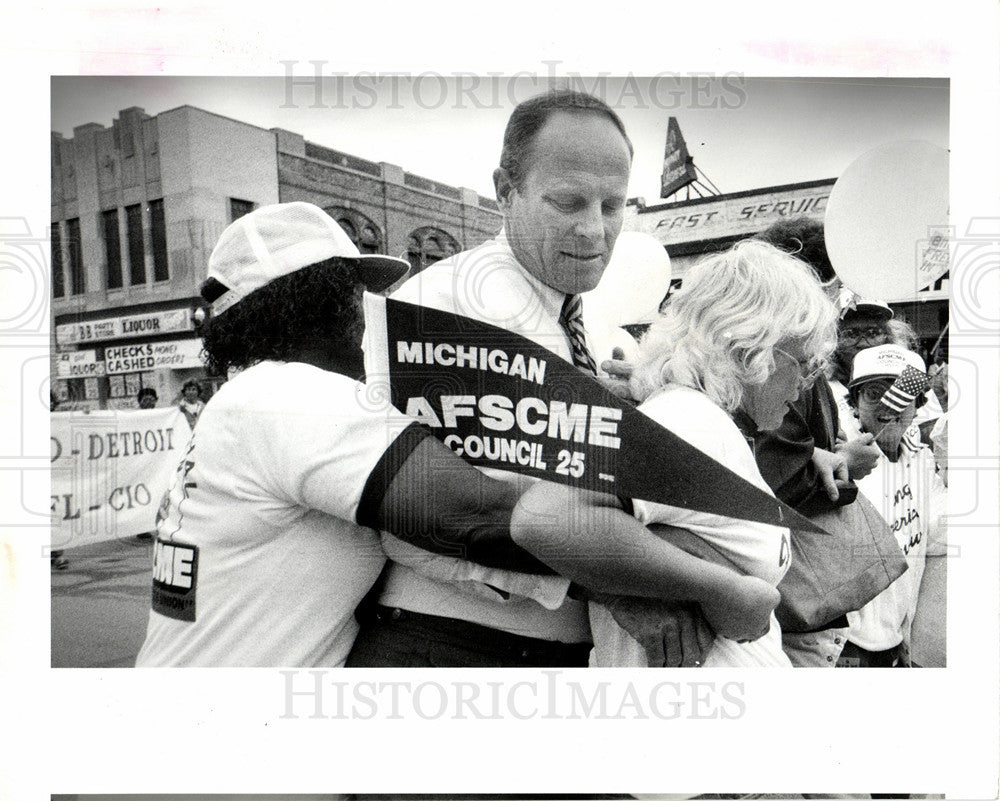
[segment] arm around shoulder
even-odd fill
[[[684,540],[690,548],[707,548],[693,535],[675,528],[677,543],[668,542],[662,529],[657,535],[624,510],[617,498],[611,496],[541,481],[523,494],[510,521],[513,540],[565,577],[595,592],[651,598],[698,601],[716,632],[735,639],[754,639],[766,630],[771,612],[781,598],[775,588],[762,580],[740,574],[722,564],[722,557],[712,561],[702,558],[711,554],[704,550],[696,556],[684,550]]]

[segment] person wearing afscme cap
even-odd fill
[[[385,559],[374,527],[386,527],[423,546],[454,550],[490,565],[499,552],[502,562],[545,573],[547,569],[511,543],[507,526],[516,496],[507,485],[488,481],[361,382],[362,291],[385,289],[404,275],[409,265],[401,259],[360,254],[341,228],[318,207],[299,202],[263,207],[235,221],[223,233],[211,255],[203,294],[214,314],[203,330],[204,349],[211,371],[222,376],[237,371],[208,402],[159,512],[154,555],[152,604],[146,638],[137,659],[138,666],[342,666],[356,636],[355,608],[379,576]]]
[[[883,592],[858,611],[848,613],[849,628],[848,641],[838,661],[838,667],[879,667],[911,664],[910,652],[921,653],[921,642],[911,642],[910,632],[918,604],[926,556],[944,552],[944,532],[945,488],[936,473],[933,454],[910,427],[917,407],[925,401],[926,367],[920,355],[892,343],[860,350],[854,357],[848,395],[862,431],[872,433],[882,454],[871,474],[857,481],[859,491],[871,502],[893,532],[908,562],[908,570]],[[938,633],[923,631],[932,640],[943,642],[944,618],[943,609],[936,623]]]
[[[890,323],[894,316],[892,309],[882,300],[860,298],[849,290],[843,289],[838,304],[841,310],[838,328],[838,340],[833,362],[834,371],[829,382],[837,403],[840,422],[847,440],[855,439],[860,434],[849,403],[847,385],[850,380],[854,357],[861,350],[884,344],[903,344],[895,341]]]
[[[893,462],[898,461],[901,450],[910,446],[912,437],[903,442],[916,411],[926,401],[926,367],[922,358],[916,353],[894,344],[884,344],[858,351],[854,357],[849,386],[849,402],[863,432],[872,434],[886,458]],[[901,395],[897,403],[889,404],[883,402],[886,393],[907,369],[910,374],[922,376],[922,384],[912,398]]]

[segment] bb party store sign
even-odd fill
[[[51,544],[53,548],[68,548],[153,531],[161,498],[167,489],[187,447],[191,432],[185,417],[176,406],[162,409],[123,411],[57,412],[51,413]]]
[[[602,385],[550,351],[519,335],[464,317],[366,293],[366,371],[370,387],[387,381],[393,405],[427,426],[448,447],[474,465],[511,471],[578,487],[731,517],[810,531],[819,529],[775,498],[757,488],[606,390]]]

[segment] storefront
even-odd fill
[[[56,319],[56,374],[52,382],[52,390],[62,409],[130,409],[138,407],[137,395],[140,389],[150,387],[157,392],[159,406],[173,405],[179,401],[181,388],[186,380],[195,379],[203,385],[203,399],[209,397],[219,381],[207,376],[201,355],[201,341],[196,332],[197,307],[187,304],[180,308],[172,307],[119,316],[71,315]]]
[[[627,208],[624,229],[644,232],[652,235],[664,246],[671,258],[672,277],[680,280],[693,263],[705,255],[727,249],[736,242],[760,232],[779,220],[802,216],[821,220],[834,182],[830,179],[817,181],[758,189],[647,206],[640,200],[630,202]]]
[[[652,235],[662,244],[671,258],[671,291],[679,286],[691,265],[706,255],[727,249],[739,240],[755,235],[779,220],[802,216],[822,221],[834,182],[827,179],[646,206],[641,200],[629,201],[623,230],[640,231]],[[948,324],[948,274],[920,292],[904,293],[897,297],[884,298],[893,309],[897,318],[904,320],[915,329],[923,356],[933,358],[931,352],[941,338],[940,348],[946,355],[947,337],[941,337]]]

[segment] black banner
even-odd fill
[[[427,426],[446,445],[474,465],[512,471],[578,487],[736,518],[797,529],[821,531],[786,505],[739,476],[605,389],[599,382],[546,349],[517,334],[465,317],[367,294],[365,315],[369,333],[367,360],[369,384],[388,379],[393,405]]]

